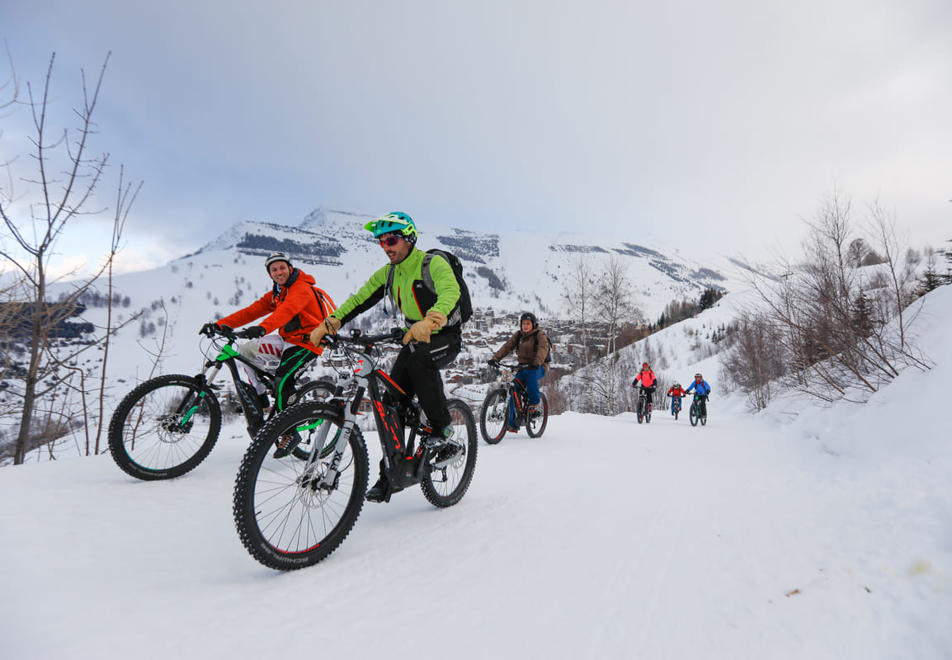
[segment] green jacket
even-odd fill
[[[426,252],[414,247],[406,258],[395,266],[390,302],[402,311],[406,326],[423,319],[429,309],[433,309],[449,317],[460,297],[460,288],[450,264],[439,255],[433,255],[429,264],[430,273],[436,290],[436,294],[429,291],[423,283],[422,266]],[[375,272],[363,286],[338,307],[332,315],[344,324],[373,306],[384,297],[391,264],[387,264]]]

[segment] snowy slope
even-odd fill
[[[638,658],[948,658],[952,643],[952,455],[947,426],[933,406],[922,407],[924,393],[942,394],[952,375],[952,351],[944,334],[952,322],[952,287],[944,287],[927,297],[920,345],[938,365],[929,373],[907,372],[864,405],[772,407],[756,418],[736,412],[738,402],[714,397],[709,426],[697,429],[661,414],[639,427],[628,413],[613,418],[568,414],[552,419],[542,439],[511,435],[496,447],[482,444],[473,485],[460,505],[439,512],[416,490],[398,494],[390,504],[366,506],[352,534],[327,561],[302,571],[281,575],[256,564],[243,550],[231,523],[231,489],[246,439],[238,427],[228,428],[209,460],[185,478],[163,483],[139,483],[120,473],[107,456],[6,468],[0,478],[1,547],[0,658],[250,658],[269,657]]]

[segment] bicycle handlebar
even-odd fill
[[[325,335],[321,342],[322,344],[332,347],[336,344],[343,343],[360,345],[366,348],[371,348],[374,344],[382,342],[397,343],[401,343],[404,334],[404,330],[394,327],[389,332],[376,335],[363,335],[360,331],[356,329],[351,332],[351,336],[347,337],[339,334],[329,335]]]
[[[205,335],[206,337],[213,338],[216,336],[224,337],[231,342],[237,341],[239,335],[231,328],[226,329],[219,326],[210,326],[200,333]]]
[[[509,370],[516,371],[523,368],[528,368],[528,365],[523,365],[516,363],[507,363],[497,362],[493,365],[488,365],[495,369],[499,370],[504,368]]]

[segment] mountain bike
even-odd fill
[[[124,472],[141,480],[163,480],[181,476],[198,466],[209,454],[217,441],[222,426],[222,407],[217,394],[225,384],[215,382],[223,367],[227,367],[233,381],[241,411],[245,418],[249,436],[253,437],[265,422],[265,415],[254,387],[239,376],[238,363],[252,370],[272,392],[275,377],[240,354],[235,347],[240,335],[229,329],[205,333],[210,342],[202,347],[206,360],[202,373],[193,376],[182,374],[162,375],[139,384],[121,400],[112,417],[108,431],[108,446],[113,459]],[[334,395],[334,384],[317,380],[303,384],[288,401],[322,400]]]
[[[515,378],[520,367],[518,364],[499,364],[498,367],[490,367],[493,371],[493,376],[499,380],[495,387],[490,388],[483,402],[480,413],[480,428],[483,439],[489,444],[498,444],[509,429],[510,409],[516,427],[524,425],[529,437],[539,437],[544,433],[548,418],[548,406],[545,394],[540,392],[541,399],[534,412],[529,412],[529,403],[528,392],[524,384]]]
[[[707,419],[707,409],[706,400],[709,397],[695,394],[690,408],[689,415],[690,422],[692,426],[696,426],[700,422],[702,426],[706,425]]]
[[[643,422],[650,423],[653,404],[648,401],[648,391],[644,388],[640,388],[638,404],[637,405],[637,420],[639,424]]]
[[[477,459],[477,442],[474,417],[467,404],[459,399],[446,400],[455,434],[434,444],[433,432],[420,407],[378,366],[380,359],[378,344],[401,342],[403,330],[367,337],[355,329],[349,338],[338,334],[324,337],[326,347],[345,358],[333,398],[326,402],[303,402],[289,407],[266,423],[242,458],[233,493],[233,514],[238,535],[248,552],[263,565],[282,571],[312,566],[332,553],[349,534],[361,512],[368,486],[369,454],[357,419],[365,396],[369,401],[382,449],[381,469],[394,493],[419,483],[425,498],[436,507],[449,507],[459,502],[471,484]],[[295,436],[296,450],[306,448],[305,456],[295,452],[278,460],[271,451],[278,437]]]
[[[671,414],[677,421],[682,406],[681,397],[671,397],[672,402],[671,405]]]

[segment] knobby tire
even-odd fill
[[[431,467],[424,470],[421,485],[424,496],[432,505],[442,508],[452,506],[459,502],[465,494],[471,483],[476,465],[478,442],[475,420],[469,406],[460,399],[449,399],[447,405],[454,429],[453,438],[464,442],[463,452],[450,464],[442,468]]]
[[[484,441],[488,444],[496,444],[500,442],[507,432],[508,420],[508,398],[506,389],[498,388],[488,391],[480,410],[480,430]]]
[[[212,391],[198,386],[193,376],[179,374],[170,374],[157,377],[140,384],[121,400],[112,417],[108,431],[108,445],[113,460],[125,473],[142,480],[161,480],[174,478],[185,474],[195,468],[209,455],[217,440],[221,429],[222,415],[220,404]]]
[[[279,413],[260,430],[242,460],[233,492],[233,514],[237,533],[248,552],[263,565],[279,570],[295,570],[315,564],[334,552],[349,534],[360,515],[368,485],[369,462],[367,449],[360,428],[353,428],[339,467],[340,474],[332,488],[322,486],[322,479],[329,471],[334,448],[342,439],[343,410],[337,405],[303,401]],[[308,469],[308,461],[292,453],[282,458],[274,458],[275,444],[282,435],[297,431],[308,446],[324,426],[328,429],[324,449]]]
[[[541,397],[539,407],[542,411],[534,416],[530,414],[526,414],[526,430],[529,436],[534,438],[542,435],[546,429],[548,417],[548,406],[546,397],[544,393],[540,393]]]

